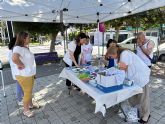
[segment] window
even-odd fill
[[[146,32],[146,36],[150,36],[150,33],[152,32]]]
[[[158,37],[158,32],[153,32],[152,31],[151,36]]]
[[[132,39],[130,39],[130,40],[125,43],[127,44],[132,44]]]
[[[94,44],[94,36],[92,34],[90,37],[91,44]]]
[[[135,44],[137,43],[137,39],[135,37],[133,40],[132,38],[132,43]]]
[[[110,38],[110,34],[106,34],[106,40],[107,42]]]
[[[127,40],[128,34],[119,34],[118,42],[120,43],[121,42],[125,40],[126,38]]]

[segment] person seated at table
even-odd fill
[[[81,58],[82,60],[81,53],[81,48],[82,50],[81,46],[86,43],[87,37],[85,33],[79,33],[75,41],[73,41],[68,44],[68,48],[66,54],[65,54],[63,59],[65,63],[66,67],[74,66],[79,67],[80,67],[80,62],[82,61]],[[72,88],[70,87],[71,85],[71,80],[70,82],[67,78],[66,83],[67,87],[68,85],[68,89]]]
[[[150,97],[149,92],[145,89],[149,89],[146,87],[149,82],[150,72],[151,72],[149,68],[136,54],[131,51],[130,50],[119,47],[115,47],[113,46],[109,48],[108,47],[107,54],[110,57],[118,60],[118,65],[119,69],[124,70],[125,70],[126,74],[126,78],[130,80],[133,80],[135,84],[143,88],[143,93],[138,95],[138,97],[136,97],[136,103],[134,100],[134,106],[137,105],[141,106],[140,107],[139,111],[140,113],[140,118],[144,118],[145,117],[146,121],[145,119],[144,123],[147,123],[150,117]],[[141,119],[139,121],[141,124]]]
[[[93,48],[90,42],[90,39],[88,35],[87,38],[87,39],[85,44],[83,45],[82,46],[82,64],[86,64],[91,65],[92,56],[92,52]]]
[[[115,66],[116,64],[116,60],[112,58],[107,56],[108,55],[105,55],[105,59],[109,61],[108,62],[107,68],[110,68]],[[117,45],[117,41],[113,40],[114,39],[109,39],[107,44],[106,47],[108,51],[108,48],[113,46],[118,47],[120,46]]]

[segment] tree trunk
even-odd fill
[[[116,31],[116,35],[115,39],[118,43],[119,36],[119,33],[120,27],[116,27],[115,29]]]
[[[160,41],[164,38],[162,37],[163,35],[163,25],[164,24],[160,23]]]
[[[59,32],[55,33],[51,33],[51,39],[50,48],[50,52],[54,52],[55,50],[55,45],[56,37],[58,33]]]
[[[82,32],[82,24],[80,24],[80,32]]]

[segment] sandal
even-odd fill
[[[35,114],[31,111],[29,110],[25,112],[23,112],[24,116],[28,117],[29,118],[33,117],[34,115]]]
[[[42,107],[38,105],[33,105],[28,107],[30,108],[28,109],[38,109]]]

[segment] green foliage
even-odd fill
[[[70,26],[74,27],[78,30],[80,31],[78,32],[90,32],[92,29],[97,28],[97,24],[70,24]]]
[[[62,29],[62,24],[58,23],[46,23],[30,22],[13,22],[14,31],[17,33],[21,31],[27,31],[34,35],[34,34],[38,33],[40,34],[44,34],[59,33],[57,32],[62,31],[63,27]]]
[[[71,41],[75,39],[79,32],[80,31],[76,31],[69,33],[69,40],[71,40]]]
[[[38,34],[45,35],[49,35],[51,37],[50,52],[53,52],[55,50],[55,46],[54,41],[55,40],[57,35],[59,31],[63,31],[64,30],[63,25],[64,24],[58,23],[46,23],[30,22],[13,22],[13,24],[14,30],[16,34],[21,31],[27,31],[34,36],[38,37],[37,36]]]
[[[115,28],[119,28],[124,25],[125,26],[131,26],[135,28],[140,27],[144,29],[145,30],[150,29],[148,28],[153,28],[161,26],[159,25],[165,23],[165,7],[163,7],[161,8],[155,9],[144,12],[139,13],[137,14],[131,15],[124,17],[108,21],[105,23],[108,28],[111,27]]]
[[[109,27],[114,27],[115,29],[121,27],[123,24],[124,18],[118,18],[120,19],[116,19],[105,22],[106,28],[107,29],[111,28]]]

